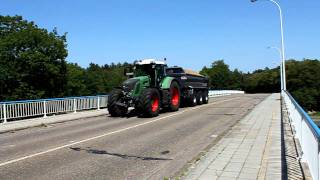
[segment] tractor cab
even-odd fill
[[[152,59],[145,59],[147,60],[136,61],[133,68],[134,70],[134,77],[145,77],[145,76],[149,77],[151,87],[159,87],[162,79],[165,77],[165,70],[167,66],[165,61],[160,61]]]

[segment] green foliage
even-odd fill
[[[241,89],[248,93],[271,93],[280,92],[280,67],[272,69],[266,68],[257,70],[251,73],[243,73],[237,70],[230,71],[228,66],[221,60],[219,60],[214,62],[210,68],[204,67],[201,72],[203,75],[207,75],[210,79],[210,87],[213,89]],[[306,110],[313,111],[313,110],[320,111],[320,70],[320,60],[313,60],[305,59],[302,61],[290,60],[286,62],[287,85],[287,89],[294,97]]]
[[[319,72],[320,66],[320,61],[316,60],[304,59],[303,61],[299,61],[291,60],[286,63],[287,75],[287,88],[288,90],[300,104],[304,108],[311,111],[313,110],[320,111],[320,70]]]
[[[23,20],[21,16],[16,16],[12,17],[8,16],[0,16],[0,96],[0,100],[12,100],[32,98],[58,97],[64,95],[66,80],[66,63],[65,59],[67,55],[66,44],[66,35],[59,36],[56,29],[51,32],[49,32],[45,29],[40,28],[33,23]]]
[[[66,62],[65,59],[67,55],[66,45],[66,34],[59,36],[56,29],[49,33],[46,29],[40,28],[32,22],[25,21],[21,16],[0,16],[0,101],[7,100],[32,99],[71,96],[75,96],[105,94],[110,92],[113,87],[118,86],[127,78],[123,75],[124,67],[129,65],[128,63],[120,64],[121,63],[101,66],[93,63],[87,68],[83,68],[76,64]]]
[[[86,73],[85,69],[84,69],[76,64],[70,63],[68,63],[67,66],[67,83],[66,87],[65,96],[75,96],[88,95],[90,94],[87,89],[87,86],[85,82]]]
[[[267,93],[280,92],[280,70],[281,69],[277,68],[276,69],[272,69],[258,70],[254,72],[251,75],[250,73],[246,74],[246,77],[244,81],[244,90],[249,93]]]
[[[200,72],[200,74],[207,76],[210,80],[210,88],[215,89],[241,89],[243,85],[243,83],[244,77],[242,72],[236,69],[234,71],[230,71],[229,66],[225,64],[223,60],[219,60],[214,62],[213,62],[210,68],[204,67]]]
[[[100,66],[96,64],[92,63],[91,63],[89,67],[86,70],[85,83],[87,87],[88,92],[91,94],[105,94],[111,91],[112,87],[119,86],[126,78],[123,73],[124,73],[124,67],[129,63],[120,64],[120,63],[116,65],[115,64]]]

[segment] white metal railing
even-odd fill
[[[227,95],[236,94],[242,94],[246,93],[244,91],[234,90],[210,90],[209,93],[209,97],[223,96]]]
[[[301,158],[302,162],[306,162],[308,165],[311,173],[312,179],[319,180],[320,176],[319,174],[320,170],[319,162],[320,158],[319,150],[320,130],[319,128],[305,111],[301,107],[290,94],[289,92],[282,92],[282,97],[285,103],[288,113],[290,121],[294,128],[295,132],[295,137],[299,140],[302,150],[302,156]]]
[[[38,100],[16,101],[12,101],[4,102],[0,103],[0,122],[6,123],[8,120],[17,119],[21,119],[30,117],[34,117],[41,116],[45,117],[48,115],[64,113],[71,112],[75,112],[83,110],[98,109],[107,107],[107,103],[108,95],[100,95],[98,96],[71,97],[65,98],[43,99]]]

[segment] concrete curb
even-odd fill
[[[29,128],[41,126],[51,124],[59,123],[77,120],[81,119],[97,117],[101,116],[108,115],[108,113],[107,109],[102,109],[100,110],[89,111],[85,111],[74,113],[70,113],[63,115],[51,116],[45,117],[35,118],[24,120],[8,122],[4,124],[0,124],[0,134],[8,132],[21,130]]]

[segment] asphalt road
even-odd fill
[[[238,95],[228,96],[211,99],[209,104],[190,108],[181,108],[178,112],[168,113],[163,113],[159,116],[154,118],[138,118],[134,116],[125,118],[112,118],[108,116],[104,116],[27,129],[11,133],[0,134],[0,179],[22,179],[27,180],[66,179],[161,179],[174,176],[190,161],[206,148],[213,145],[216,140],[225,133],[239,120],[255,106],[269,95],[258,94],[256,95]]]

